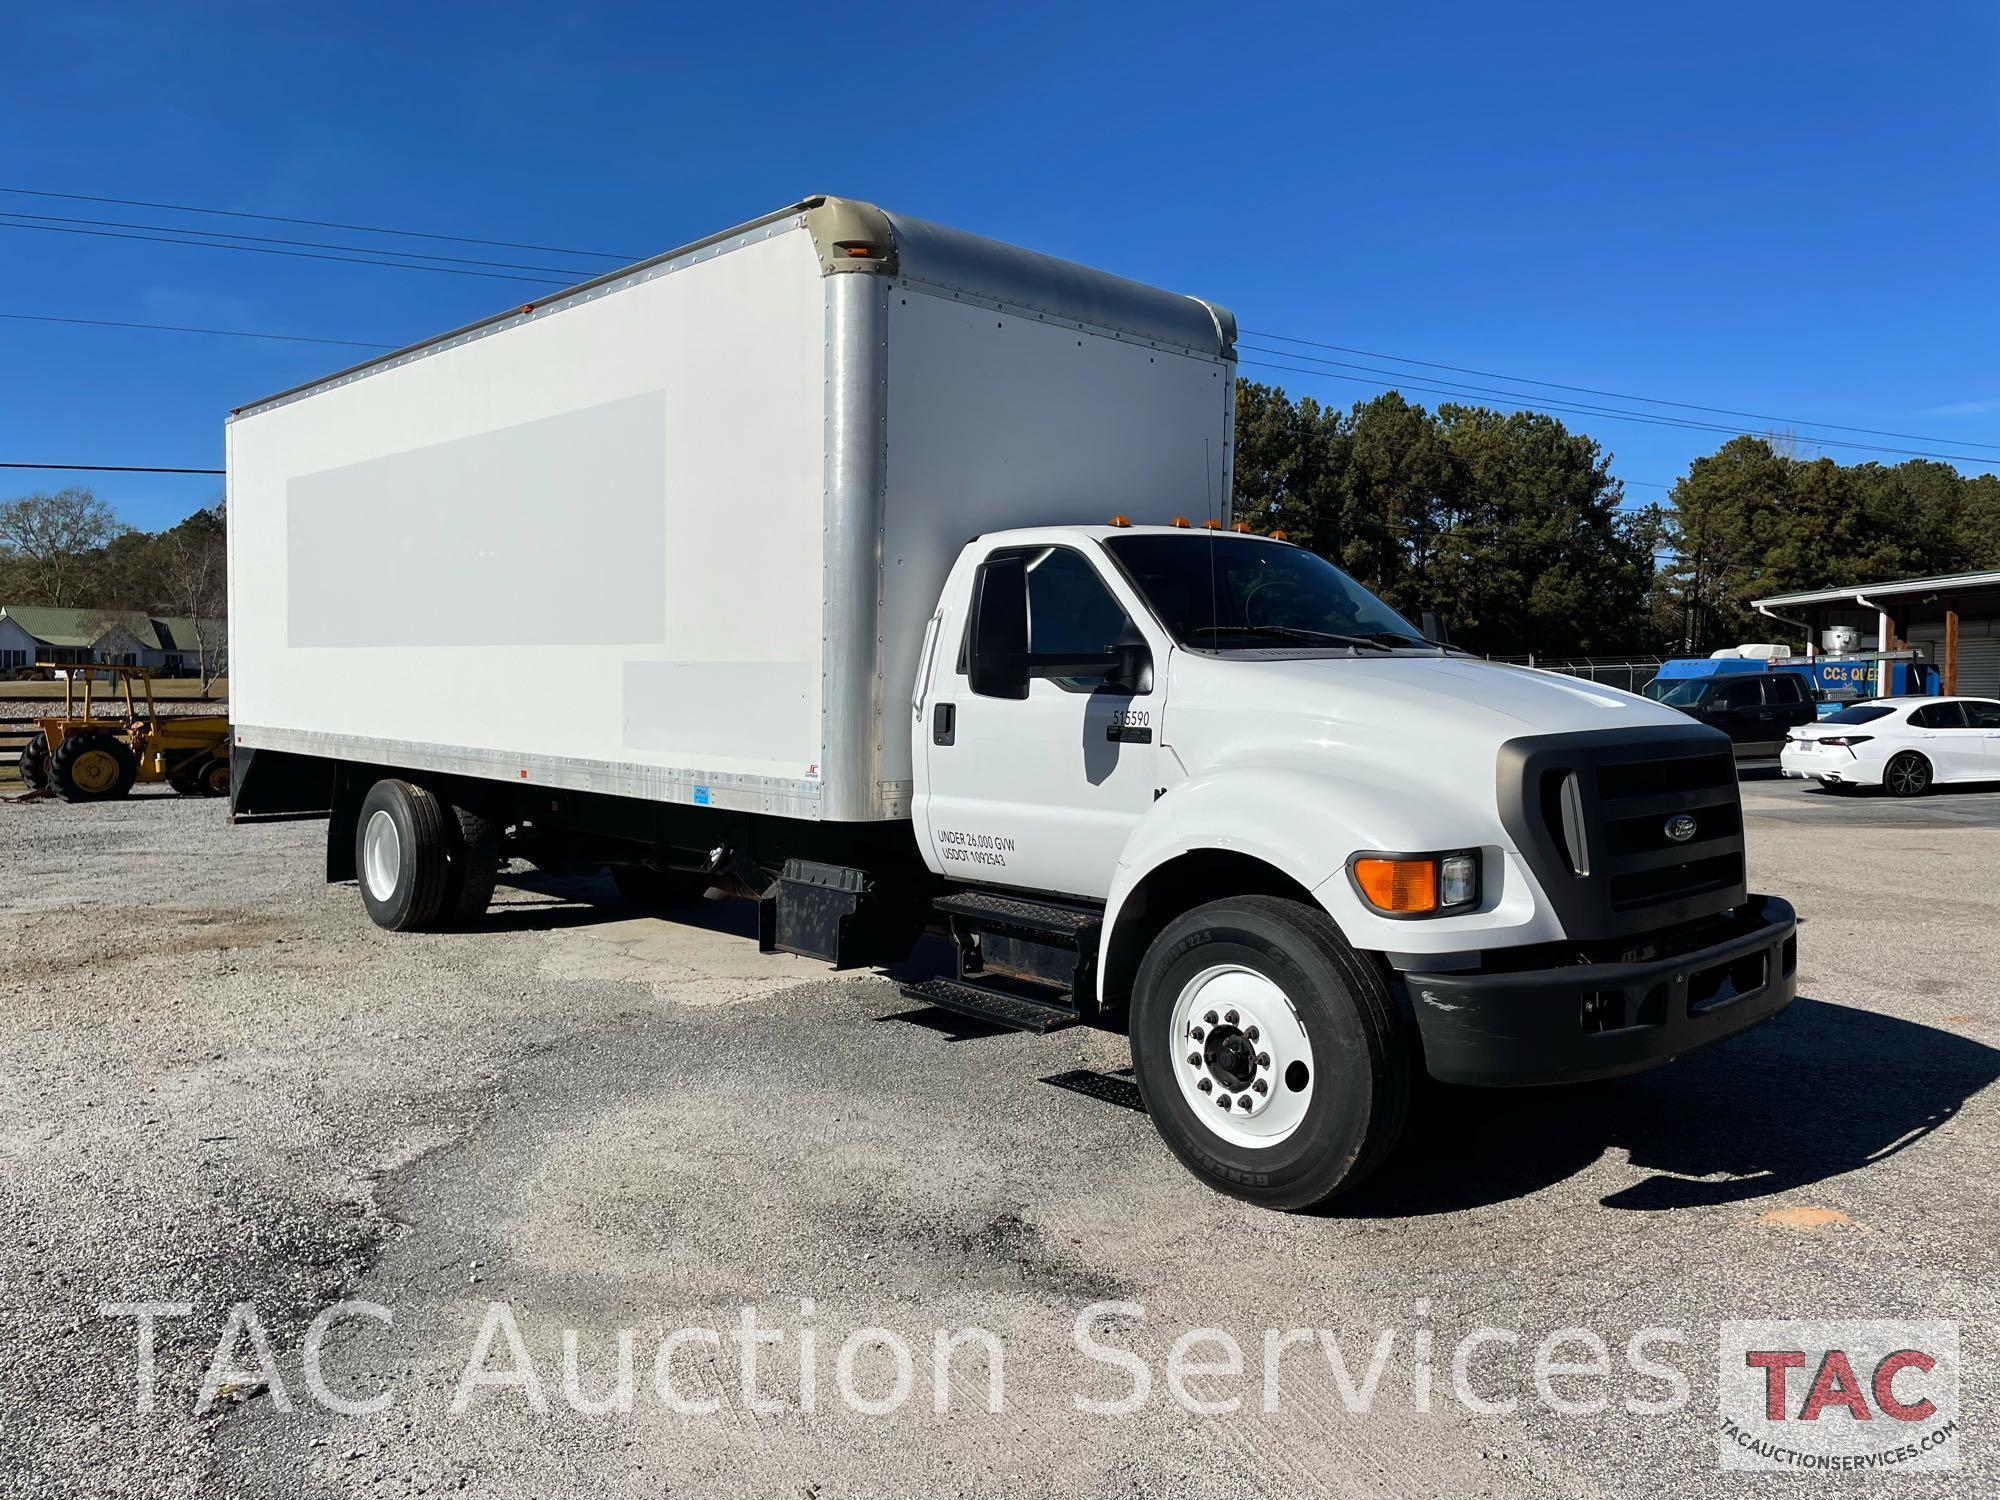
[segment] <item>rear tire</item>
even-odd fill
[[[474,923],[486,913],[492,898],[502,860],[500,827],[486,817],[463,806],[452,806],[453,822],[447,832],[456,833],[450,850],[451,868],[443,910],[447,919],[457,923]]]
[[[45,733],[37,732],[28,739],[21,752],[19,759],[19,772],[24,788],[31,792],[44,792],[48,791],[48,756],[47,739]]]
[[[65,736],[48,760],[48,786],[66,801],[74,803],[116,800],[127,795],[135,781],[138,769],[137,759],[126,744],[111,734],[87,731],[82,734]]]
[[[1929,790],[1933,781],[1933,771],[1928,759],[1916,751],[1902,751],[1891,758],[1884,770],[1883,785],[1890,795],[1900,797],[1916,797]]]
[[[1247,896],[1212,903],[1177,917],[1153,940],[1134,978],[1130,1027],[1134,1071],[1150,1116],[1170,1148],[1197,1176],[1221,1191],[1276,1209],[1303,1210],[1355,1187],[1383,1162],[1403,1128],[1413,1081],[1412,1050],[1382,974],[1352,950],[1329,917],[1314,907],[1273,897]]]
[[[375,924],[390,931],[416,931],[435,926],[444,907],[452,870],[444,804],[430,790],[398,779],[375,782],[364,798],[356,822],[354,863],[364,905]]]
[[[617,865],[611,867],[612,878],[621,898],[629,905],[647,912],[659,912],[692,905],[700,902],[712,882],[707,875],[677,871],[663,872],[640,866]]]

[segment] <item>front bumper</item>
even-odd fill
[[[1739,911],[1745,930],[1694,951],[1641,963],[1599,963],[1520,972],[1409,973],[1404,976],[1432,1077],[1448,1083],[1507,1086],[1583,1081],[1642,1071],[1748,1029],[1780,1012],[1796,995],[1796,915],[1789,903],[1771,896],[1751,896]]]

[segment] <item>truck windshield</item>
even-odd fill
[[[1207,650],[1266,648],[1275,644],[1391,647],[1428,645],[1415,627],[1339,569],[1304,548],[1253,537],[1192,532],[1185,535],[1136,535],[1108,538],[1104,544],[1179,644]]]
[[[1692,678],[1678,680],[1666,686],[1657,696],[1658,701],[1665,705],[1680,708],[1692,707],[1698,704],[1715,679],[1709,678]]]

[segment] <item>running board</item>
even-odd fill
[[[975,887],[933,899],[933,911],[945,918],[956,953],[956,980],[960,987],[1039,1009],[1053,1008],[1077,1021],[1095,1016],[1097,952],[1103,927],[1099,909],[1036,900]]]
[[[1080,1018],[1071,1006],[1046,1003],[952,979],[940,977],[901,985],[901,993],[911,1000],[979,1019],[1004,1028],[1043,1034],[1077,1024]]]

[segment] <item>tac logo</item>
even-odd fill
[[[1873,1470],[1921,1471],[1957,1468],[1960,1458],[1958,1325],[1941,1321],[1847,1320],[1765,1320],[1722,1323],[1718,1377],[1720,1406],[1719,1457],[1722,1468],[1842,1472]]]

